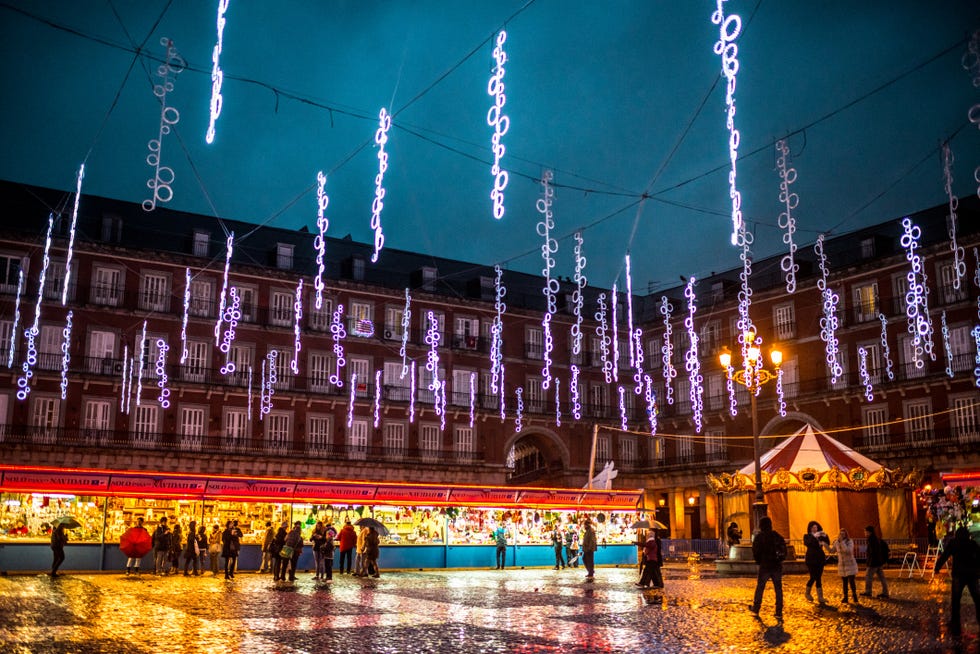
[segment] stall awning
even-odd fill
[[[980,470],[975,471],[948,473],[939,473],[943,481],[944,485],[965,487],[980,486]]]
[[[0,492],[67,493],[78,495],[117,496],[157,499],[216,500],[267,502],[308,502],[345,505],[462,506],[480,507],[591,510],[635,510],[643,490],[589,490],[577,489],[420,484],[387,482],[225,476],[199,476],[174,473],[0,466]]]

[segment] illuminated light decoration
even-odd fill
[[[433,400],[435,412],[441,419],[444,414],[444,407],[440,399],[440,393],[443,383],[439,378],[438,372],[439,368],[439,357],[438,350],[440,339],[440,334],[438,328],[438,322],[433,311],[427,311],[427,321],[429,325],[427,329],[424,341],[430,347],[427,357],[425,368],[431,375],[431,380],[427,389],[433,392]]]
[[[471,372],[469,376],[469,392],[470,400],[469,423],[471,430],[474,426],[476,395],[476,373]]]
[[[147,181],[147,186],[152,192],[152,197],[142,202],[143,211],[153,211],[158,203],[164,204],[172,200],[173,194],[171,186],[175,178],[173,169],[167,166],[161,166],[163,137],[171,132],[172,126],[179,122],[180,116],[177,109],[167,105],[167,94],[173,90],[176,75],[183,71],[186,65],[169,38],[163,37],[159,43],[167,47],[164,62],[156,69],[161,81],[153,86],[153,93],[160,101],[161,111],[158,136],[148,142],[149,153],[146,158],[147,164],[154,169],[154,176]]]
[[[921,370],[924,366],[924,356],[928,355],[931,359],[936,360],[933,348],[932,323],[928,310],[928,281],[923,258],[915,251],[919,248],[919,240],[922,230],[907,217],[901,220],[904,232],[900,239],[901,246],[906,249],[906,257],[911,269],[906,276],[908,287],[905,297],[907,319],[909,332],[911,336],[911,350],[915,367]]]
[[[223,72],[219,66],[219,61],[223,46],[223,32],[226,22],[225,13],[231,0],[218,0],[217,19],[217,41],[212,53],[212,69],[211,74],[212,86],[209,124],[206,133],[206,142],[212,145],[215,135],[215,124],[221,112],[223,101],[221,93],[223,78]]]
[[[63,400],[67,398],[68,378],[68,372],[70,360],[70,348],[72,325],[73,311],[69,310],[66,317],[66,325],[63,331],[61,381],[61,399]]]
[[[783,376],[784,372],[782,368],[777,368],[776,377],[776,390],[777,394],[778,410],[781,417],[786,417],[786,405],[783,384]]]
[[[446,422],[446,385],[444,382],[440,384],[440,389],[437,394],[438,410],[438,414],[440,418],[440,430],[445,432]]]
[[[43,291],[47,269],[50,264],[50,254],[51,237],[53,226],[53,215],[49,214],[48,225],[43,253],[41,270],[39,276],[37,297],[35,307],[33,323],[31,327],[25,330],[26,346],[26,355],[22,368],[23,374],[18,378],[17,383],[18,388],[17,395],[18,400],[25,401],[30,392],[30,381],[33,376],[33,368],[37,362],[36,340],[40,332],[40,320]],[[13,331],[10,339],[14,338]]]
[[[294,303],[294,345],[293,356],[289,366],[294,375],[299,375],[299,352],[301,349],[301,321],[303,313],[302,306],[302,297],[303,279],[300,278],[297,285]]]
[[[542,390],[549,390],[551,383],[551,356],[554,346],[553,336],[551,330],[551,322],[557,310],[557,295],[560,289],[559,281],[550,275],[555,265],[554,255],[558,248],[558,241],[549,235],[554,227],[554,222],[552,209],[554,190],[550,183],[553,179],[553,172],[547,169],[541,178],[542,196],[536,203],[536,209],[542,216],[542,220],[537,223],[535,232],[545,240],[540,249],[544,265],[542,271],[545,283],[543,289],[543,293],[546,299],[546,309],[542,321],[544,345],[543,349]]]
[[[863,347],[858,347],[859,360],[858,365],[860,382],[864,388],[865,397],[868,402],[872,402],[874,398],[872,387],[871,379],[868,367],[868,351]]]
[[[267,363],[265,359],[263,359],[261,368],[260,387],[259,410],[259,419],[260,421],[264,420],[266,397],[266,373]]]
[[[251,422],[253,414],[253,370],[251,365],[249,365],[247,371],[247,419]]]
[[[733,245],[737,245],[738,234],[744,230],[744,223],[741,210],[741,196],[737,189],[736,181],[738,150],[740,139],[740,131],[736,129],[734,120],[736,112],[735,98],[736,76],[739,69],[738,48],[735,42],[740,33],[742,25],[740,17],[736,13],[725,17],[723,7],[726,0],[716,0],[716,10],[711,16],[712,23],[719,26],[719,39],[714,45],[713,51],[722,57],[722,73],[727,80],[726,95],[727,118],[726,125],[729,132],[728,144],[731,167],[729,174],[730,197],[732,201],[732,223],[733,229],[731,239]]]
[[[519,386],[516,390],[516,398],[517,406],[515,424],[515,431],[519,434],[523,428],[523,412],[524,408],[523,397],[523,388]]]
[[[951,347],[949,327],[948,329],[945,309],[941,314],[941,330],[946,362],[945,372],[949,378],[953,378],[954,375],[952,367],[953,355]]]
[[[72,219],[69,234],[69,242],[66,256],[65,271],[65,275],[62,293],[62,307],[66,304],[70,284],[72,255],[78,215],[82,182],[84,175],[84,163],[80,165],[76,180],[76,191],[73,208]]]
[[[580,370],[577,365],[573,364],[570,367],[571,379],[570,394],[572,414],[575,420],[580,420],[582,416],[582,408],[579,387],[579,380]]]
[[[131,357],[129,361],[129,380],[127,385],[126,406],[126,414],[130,414],[131,404],[133,392],[132,391],[132,379],[136,365],[136,361],[134,357]]]
[[[125,408],[127,390],[128,360],[128,344],[124,344],[124,354],[122,364],[121,384],[120,391],[120,412],[127,412]]]
[[[729,365],[727,368],[727,387],[730,403],[729,408],[729,412],[732,417],[736,417],[738,414],[737,403],[737,399],[734,384],[734,379],[735,371],[733,366]]]
[[[950,246],[953,256],[953,268],[955,272],[952,281],[952,285],[955,290],[961,290],[961,278],[966,277],[967,271],[964,248],[957,243],[957,221],[958,197],[952,192],[952,166],[954,157],[947,141],[942,145],[944,172],[944,188],[948,197],[948,232],[950,239]]]
[[[561,427],[561,418],[560,395],[560,379],[556,377],[554,380],[555,384],[555,394],[556,416],[556,427]]]
[[[410,369],[410,399],[409,412],[410,422],[414,422],[415,412],[416,381],[416,362],[412,359]]]
[[[509,129],[509,117],[503,112],[506,101],[504,80],[505,72],[504,65],[507,61],[507,56],[503,46],[507,37],[506,30],[501,30],[496,37],[493,55],[495,62],[494,71],[488,82],[487,91],[494,101],[487,113],[487,124],[494,129],[491,142],[494,159],[491,168],[491,173],[494,177],[494,185],[490,195],[493,205],[493,215],[495,219],[501,219],[504,214],[504,192],[508,183],[508,172],[501,167],[501,161],[505,153],[505,147],[501,140]]]
[[[972,33],[968,46],[968,51],[964,53],[961,61],[964,69],[971,73],[973,86],[980,89],[980,30],[977,30]],[[972,106],[968,111],[968,118],[974,124],[980,126],[980,102]],[[974,171],[974,178],[980,185],[980,165]],[[977,194],[980,195],[980,186],[978,186]],[[980,281],[978,281],[978,286],[980,286]]]
[[[786,276],[786,287],[787,293],[794,293],[797,285],[796,276],[800,266],[795,261],[795,254],[797,247],[793,239],[796,229],[796,219],[792,212],[799,204],[799,195],[790,191],[790,186],[796,181],[797,175],[796,169],[788,165],[790,151],[786,139],[781,139],[776,143],[777,157],[777,167],[780,178],[780,189],[779,200],[786,206],[777,219],[779,227],[785,231],[782,237],[783,243],[789,247],[788,253],[781,258],[781,268]]]
[[[326,175],[320,170],[317,175],[317,221],[318,233],[314,240],[314,247],[316,254],[317,274],[314,281],[315,295],[315,306],[318,311],[322,309],[324,284],[323,279],[325,268],[326,233],[330,224],[325,213],[329,203],[329,198],[325,192]]]
[[[622,431],[627,431],[628,427],[627,412],[625,400],[626,394],[626,390],[622,385],[618,386],[619,406],[621,422],[621,427]]]
[[[980,253],[976,247],[974,247],[973,251],[976,263],[975,273],[974,278],[974,282],[977,287],[980,288]],[[977,302],[978,312],[978,320],[980,320],[980,294],[978,294]]]
[[[694,317],[696,310],[696,299],[694,288],[696,279],[693,275],[688,281],[684,294],[688,302],[688,314],[684,321],[689,340],[689,348],[685,354],[685,365],[689,379],[689,392],[690,400],[696,432],[701,433],[703,426],[703,377],[700,370],[700,363],[698,350],[699,342],[699,337],[694,327]]]
[[[400,375],[400,380],[404,378],[408,372],[407,357],[407,348],[411,322],[411,297],[408,287],[405,290],[405,306],[403,310],[401,323],[402,331],[401,343],[399,353],[402,359],[402,367]]]
[[[633,310],[632,299],[631,264],[631,259],[628,253],[625,256],[625,271],[627,291],[626,290],[627,308],[627,320],[629,339],[629,346],[630,368],[636,367],[636,355],[634,341]]]
[[[375,375],[374,413],[374,419],[373,424],[374,428],[378,428],[380,424],[381,389],[382,389],[381,379],[382,373],[380,370],[376,370]]]
[[[643,333],[641,328],[637,327],[632,334],[632,338],[634,354],[634,392],[637,396],[642,394],[644,385],[643,378],[643,364],[645,360],[644,351],[642,345],[642,337]]]
[[[379,114],[379,127],[376,131],[374,139],[378,147],[377,157],[379,161],[378,173],[375,179],[375,195],[372,205],[372,215],[370,225],[374,232],[374,251],[371,257],[371,262],[377,262],[379,255],[384,243],[381,221],[381,213],[384,205],[383,201],[386,193],[383,183],[384,175],[388,167],[388,154],[384,148],[388,140],[388,132],[391,126],[391,118],[386,109],[382,108]]]
[[[166,356],[170,346],[160,337],[156,342],[158,350],[157,360],[155,364],[155,368],[157,377],[157,385],[160,391],[157,399],[162,409],[166,409],[170,407],[170,390],[167,386],[168,376],[166,370]]]
[[[503,382],[502,327],[502,317],[506,310],[506,305],[503,300],[506,295],[506,289],[502,282],[502,271],[499,265],[495,265],[495,316],[491,328],[491,346],[490,351],[491,373],[491,393],[497,393],[502,387]]]
[[[610,338],[608,334],[607,317],[606,297],[605,293],[600,293],[597,299],[598,308],[595,314],[595,318],[598,323],[595,329],[595,332],[599,340],[601,364],[607,385],[613,382],[613,365],[610,359]]]
[[[181,351],[180,364],[184,364],[188,356],[187,339],[187,329],[191,296],[191,274],[188,266],[185,270],[185,286],[183,298],[183,314],[181,328],[181,339],[182,347]]]
[[[588,282],[586,277],[583,273],[587,262],[582,250],[583,240],[581,232],[574,232],[574,239],[576,243],[574,247],[575,269],[573,280],[575,288],[572,294],[573,313],[575,320],[571,327],[572,345],[572,352],[576,357],[581,354],[583,335],[581,327],[583,320],[582,311],[584,304],[584,291]]]
[[[139,343],[139,367],[137,377],[137,385],[136,404],[138,408],[141,404],[142,384],[142,379],[145,367],[146,347],[146,333],[147,321],[143,322],[141,335]]]
[[[980,388],[980,326],[975,326],[971,331],[971,335],[974,337],[976,350],[975,359],[975,367],[974,371],[975,381],[975,386]]]
[[[226,360],[224,365],[220,369],[221,374],[226,375],[233,374],[236,370],[236,364],[231,355],[231,347],[234,340],[237,326],[242,314],[240,309],[241,297],[238,295],[237,288],[233,286],[229,290],[229,294],[231,298],[231,304],[225,308],[224,315],[224,322],[227,326],[220,345],[219,350],[226,355]]]
[[[614,282],[611,293],[611,328],[612,334],[611,338],[612,352],[612,377],[614,381],[618,382],[618,374],[620,354],[619,350],[618,333],[618,322],[617,313],[618,299],[616,282]]]
[[[751,247],[754,237],[743,224],[738,233],[738,244],[741,249],[739,257],[743,266],[742,270],[739,275],[740,283],[740,289],[738,295],[738,317],[736,324],[739,334],[738,341],[741,346],[741,351],[744,371],[746,375],[750,374],[748,350],[750,344],[745,341],[744,334],[756,331],[750,316],[751,300],[753,292],[749,282],[752,270]]]
[[[665,329],[663,336],[662,358],[664,382],[665,382],[665,398],[668,405],[673,405],[673,393],[672,380],[677,377],[677,372],[673,364],[673,346],[672,335],[671,314],[673,307],[669,302],[665,295],[661,299],[660,312],[663,317],[663,321]]]
[[[267,353],[266,357],[263,361],[263,379],[262,381],[263,389],[260,395],[260,421],[266,415],[270,413],[272,408],[272,399],[275,393],[274,388],[278,381],[277,362],[279,354],[278,350],[272,350]],[[354,387],[352,383],[352,394]]]
[[[644,392],[646,403],[646,408],[648,420],[650,427],[651,436],[655,436],[658,428],[658,413],[656,403],[656,394],[653,388],[652,380],[649,375],[644,375],[644,380],[645,388]]]
[[[843,374],[843,370],[839,357],[839,342],[836,332],[839,326],[839,320],[837,312],[840,297],[828,285],[829,268],[824,250],[824,235],[820,234],[814,247],[815,252],[818,258],[818,263],[821,274],[817,281],[817,287],[821,291],[823,310],[823,314],[819,323],[821,328],[820,336],[825,344],[825,356],[827,368],[831,375],[831,383],[835,384]]]
[[[341,375],[341,370],[346,364],[342,341],[346,336],[346,331],[343,324],[343,318],[344,306],[340,303],[337,308],[333,313],[330,329],[332,335],[333,345],[333,351],[336,357],[336,365],[334,373],[330,375],[329,379],[332,384],[339,388],[343,386],[343,379]]]
[[[358,319],[353,326],[351,334],[358,337],[365,338],[371,338],[375,333],[374,323],[371,320],[363,319]]]
[[[17,292],[15,301],[14,318],[10,334],[10,342],[7,367],[11,368],[13,365],[16,341],[16,335],[18,331],[20,319],[20,305],[24,279],[23,268],[18,272],[18,281]]]
[[[890,353],[890,349],[887,338],[887,319],[883,313],[879,313],[879,319],[881,323],[881,334],[880,339],[882,347],[882,352],[886,367],[886,373],[890,381],[894,380],[893,362]]]
[[[226,241],[226,258],[224,267],[222,287],[219,298],[218,316],[214,331],[215,337],[215,344],[217,347],[220,343],[221,325],[226,306],[226,295],[228,287],[230,262],[232,257],[233,250],[234,232],[230,232]]]
[[[504,422],[506,418],[505,403],[504,380],[504,364],[501,362],[500,369],[499,401],[500,421]]]

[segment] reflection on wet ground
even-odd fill
[[[747,611],[755,579],[717,577],[706,570],[697,578],[686,565],[668,566],[665,591],[635,589],[636,572],[628,569],[598,569],[595,583],[586,583],[582,571],[541,569],[390,572],[375,580],[336,575],[332,584],[316,583],[309,574],[301,574],[294,586],[274,586],[270,576],[243,572],[230,582],[222,578],[144,575],[139,579],[107,574],[70,574],[54,579],[44,576],[0,576],[0,652],[289,652],[633,652],[861,652],[979,652],[975,608],[964,594],[964,638],[956,640],[948,634],[948,584],[889,576],[890,599],[861,598],[861,604],[839,604],[839,579],[830,568],[825,576],[826,606],[811,604],[803,598],[804,575],[785,577],[786,607],[781,625],[773,616],[773,593],[770,585],[759,619]]]

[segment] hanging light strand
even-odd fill
[[[777,159],[777,167],[780,179],[780,188],[779,199],[785,207],[778,217],[778,224],[781,229],[785,230],[782,236],[783,243],[788,246],[788,253],[782,257],[780,266],[786,277],[786,287],[787,293],[794,293],[797,285],[796,276],[799,270],[799,265],[795,261],[797,246],[794,241],[794,236],[796,229],[796,219],[792,212],[799,205],[799,197],[797,193],[792,192],[790,188],[797,178],[797,170],[789,165],[790,152],[786,139],[781,139],[776,143]]]
[[[502,317],[506,310],[506,305],[503,300],[506,295],[506,289],[502,282],[502,270],[499,265],[495,265],[495,316],[491,328],[491,345],[490,352],[491,374],[491,392],[496,394],[503,384],[502,323]]]
[[[61,380],[60,388],[61,390],[61,399],[65,400],[67,396],[68,382],[68,373],[70,361],[70,348],[72,328],[73,310],[68,310],[66,318],[66,325],[63,330]]]
[[[146,158],[147,164],[153,168],[154,174],[147,182],[147,186],[152,192],[152,197],[143,201],[142,206],[145,212],[153,211],[158,203],[163,204],[168,203],[173,197],[172,185],[176,176],[171,167],[162,165],[162,148],[163,138],[171,132],[172,126],[178,124],[180,117],[179,112],[176,108],[167,105],[167,94],[173,90],[176,76],[187,66],[169,38],[163,37],[160,42],[166,49],[164,62],[156,69],[161,81],[153,86],[153,94],[159,99],[161,107],[158,136],[148,142],[149,153]]]
[[[44,285],[47,270],[50,264],[50,250],[53,225],[53,215],[49,214],[48,225],[43,253],[41,270],[39,276],[37,297],[35,307],[33,323],[29,328],[25,329],[26,349],[25,360],[22,366],[22,374],[17,381],[18,390],[17,395],[18,400],[22,401],[26,400],[30,392],[30,382],[34,374],[33,369],[37,362],[38,355],[37,350],[37,338],[40,332],[40,319]],[[10,338],[14,338],[13,332]]]
[[[80,165],[76,180],[76,190],[73,207],[72,220],[69,233],[69,242],[66,255],[65,272],[62,294],[62,307],[66,304],[70,286],[71,272],[71,266],[73,251],[74,240],[75,238],[82,182],[84,177],[84,163]]]
[[[882,347],[882,355],[884,359],[886,367],[886,371],[889,381],[894,380],[894,376],[893,363],[887,338],[887,319],[883,313],[879,313],[879,319],[881,323],[881,334],[880,339]]]
[[[15,301],[14,318],[10,334],[9,350],[7,367],[12,368],[16,349],[17,337],[20,321],[20,306],[23,287],[24,275],[22,267],[18,272],[18,281],[17,292]]]
[[[329,198],[325,192],[326,175],[320,170],[317,174],[317,221],[318,233],[314,240],[315,259],[317,266],[317,274],[314,281],[315,295],[315,305],[318,312],[322,309],[324,285],[323,277],[325,270],[326,235],[329,225],[329,221],[326,215],[326,210],[329,204]]]
[[[831,376],[831,383],[836,384],[838,379],[843,375],[843,368],[841,364],[839,353],[839,342],[836,332],[839,326],[839,319],[837,313],[839,297],[828,285],[829,269],[824,249],[824,234],[819,235],[814,248],[817,256],[820,272],[820,276],[817,281],[817,287],[821,292],[823,308],[823,314],[819,323],[821,328],[820,336],[825,344],[825,356],[827,368]]]
[[[333,312],[330,330],[332,335],[333,345],[333,351],[336,358],[335,363],[335,370],[330,376],[329,380],[335,387],[340,388],[343,386],[343,380],[341,372],[345,365],[343,340],[347,335],[343,323],[343,316],[344,308],[343,304],[338,304],[337,309]]]
[[[600,293],[597,299],[597,309],[595,316],[597,323],[595,330],[598,340],[602,369],[607,385],[613,382],[613,364],[610,358],[610,338],[608,333],[607,316],[606,297],[605,293]]]
[[[400,379],[404,379],[408,372],[407,355],[407,348],[411,322],[411,298],[409,288],[405,287],[405,304],[401,319],[401,324],[402,332],[399,353],[402,359],[402,366],[400,375]]]
[[[688,313],[685,319],[685,325],[690,346],[685,354],[685,366],[688,373],[689,385],[689,394],[695,428],[697,433],[701,433],[703,426],[703,377],[700,370],[699,347],[699,337],[694,327],[694,317],[696,310],[696,295],[694,289],[696,279],[693,275],[688,281],[684,292],[688,303]]]
[[[728,0],[716,0],[716,9],[711,16],[712,23],[719,26],[719,38],[714,45],[713,51],[722,57],[722,73],[726,80],[726,102],[727,112],[726,125],[729,132],[728,144],[731,167],[729,174],[730,197],[732,202],[732,232],[731,241],[733,245],[738,245],[738,234],[744,230],[744,223],[741,208],[741,197],[736,184],[738,150],[740,141],[740,132],[735,126],[736,107],[735,102],[736,78],[739,68],[738,47],[735,41],[739,35],[742,27],[740,15],[732,14],[726,17],[724,13],[724,3]]]
[[[374,251],[371,257],[371,262],[376,263],[384,243],[384,238],[381,221],[381,213],[383,209],[386,190],[383,185],[384,176],[388,166],[388,154],[385,149],[391,124],[391,117],[383,106],[379,113],[379,126],[375,133],[374,139],[378,149],[377,157],[379,162],[378,172],[375,179],[375,195],[372,205],[372,214],[370,225],[374,233]]]
[[[504,214],[504,192],[508,183],[508,172],[501,167],[501,161],[505,153],[505,147],[501,139],[509,129],[509,117],[503,112],[506,101],[504,79],[507,56],[504,46],[507,36],[506,30],[501,30],[496,37],[493,53],[495,64],[493,74],[488,81],[487,92],[493,99],[493,103],[488,111],[487,118],[488,125],[494,129],[491,139],[491,148],[494,158],[490,173],[494,176],[494,184],[490,196],[492,203],[493,218],[500,220]]]
[[[551,231],[554,227],[554,222],[552,209],[554,190],[551,184],[554,173],[550,170],[546,170],[541,178],[542,194],[536,203],[536,209],[543,219],[536,224],[536,233],[544,239],[541,251],[543,262],[542,274],[544,281],[543,293],[546,299],[546,309],[542,318],[543,346],[542,390],[549,390],[551,382],[551,356],[554,344],[551,328],[551,323],[557,308],[557,294],[560,288],[558,280],[550,276],[555,264],[554,256],[558,248],[558,241],[551,237]]]
[[[665,387],[665,397],[668,405],[673,405],[673,393],[672,380],[677,377],[677,372],[673,364],[673,344],[672,333],[671,314],[673,307],[669,302],[666,296],[662,296],[661,300],[660,311],[663,317],[663,321],[665,329],[663,336],[662,358]]]
[[[221,94],[223,79],[223,72],[220,67],[219,61],[223,46],[223,32],[226,22],[225,13],[228,8],[230,0],[218,0],[217,19],[217,41],[212,53],[212,69],[211,73],[212,89],[209,110],[209,123],[206,133],[206,143],[212,144],[215,137],[215,124],[222,110],[223,98]]]

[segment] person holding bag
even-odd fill
[[[285,576],[288,556],[284,558],[282,553],[287,535],[287,523],[283,522],[277,531],[270,545],[270,552],[272,560],[272,565],[273,579],[274,583],[285,580]]]
[[[302,551],[303,541],[301,530],[302,522],[296,521],[293,526],[293,528],[286,536],[280,556],[285,559],[288,551],[289,556],[288,561],[289,565],[288,570],[288,577],[290,582],[294,582],[298,560]]]
[[[197,539],[197,525],[196,521],[191,521],[188,528],[186,544],[183,551],[184,563],[183,576],[189,576],[189,569],[193,561],[194,577],[200,574],[198,559],[199,549]]]

